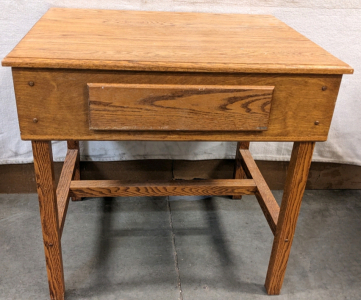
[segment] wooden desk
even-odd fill
[[[192,195],[232,195],[238,199],[243,193],[255,195],[275,236],[265,286],[269,294],[280,294],[315,142],[326,141],[342,76],[354,72],[350,67],[272,16],[253,15],[85,10],[55,8],[49,10],[2,62],[3,66],[12,66],[19,121],[22,140],[32,140],[35,170],[51,299],[64,299],[64,281],[61,248],[61,237],[70,196],[76,201],[85,196]],[[183,141],[237,141],[235,180],[220,180],[123,183],[118,181],[80,181],[78,140],[150,140]],[[250,141],[293,141],[294,145],[281,207],[276,202],[248,150]],[[54,183],[51,140],[68,140],[68,150],[58,188]]]

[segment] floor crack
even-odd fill
[[[174,261],[175,268],[177,275],[177,284],[179,291],[179,300],[183,300],[183,294],[182,290],[180,274],[178,260],[178,256],[176,248],[175,237],[173,226],[172,212],[171,209],[169,199],[169,197],[167,197],[167,204],[169,215],[169,222],[171,230],[172,244],[173,249]]]

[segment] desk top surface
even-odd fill
[[[13,50],[2,61],[3,66],[41,68],[102,69],[113,70],[227,72],[268,73],[286,73],[349,74],[353,72],[352,68],[273,16],[265,15],[217,14],[197,13],[155,12],[52,8],[41,18]]]

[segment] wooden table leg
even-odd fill
[[[49,287],[50,293],[50,298],[56,300],[64,300],[64,279],[62,257],[60,236],[59,229],[58,214],[55,183],[54,178],[53,163],[51,143],[50,141],[32,141],[35,173],[39,203],[44,246]]]
[[[242,157],[240,154],[239,150],[242,149],[249,149],[250,142],[238,142],[237,144],[235,162],[234,175],[234,179],[246,179],[246,175],[242,167]],[[234,195],[233,194],[232,199],[241,199],[242,197],[242,195]]]
[[[268,294],[273,295],[278,295],[281,289],[287,265],[299,213],[302,199],[306,184],[312,157],[315,142],[295,142],[293,148],[290,163],[288,170],[280,211],[269,264],[265,285]]]
[[[79,145],[79,141],[69,140],[68,142],[67,140],[67,145],[68,149],[74,150],[78,150],[77,160],[76,163],[75,168],[75,172],[73,178],[73,180],[80,180],[81,177],[80,172],[80,156]],[[83,199],[80,197],[71,197],[72,201],[80,201]]]

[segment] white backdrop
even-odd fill
[[[272,14],[353,67],[355,71],[353,75],[344,75],[332,123],[328,141],[317,144],[313,160],[320,161],[356,164],[361,165],[361,128],[360,108],[361,86],[361,0],[306,0],[302,1],[288,0],[196,0],[104,0],[100,1],[94,0],[0,0],[0,59],[10,52],[41,16],[51,7],[91,8],[112,9],[202,12],[225,13]],[[98,161],[160,158],[167,159],[202,159],[233,158],[235,153],[235,143],[213,142],[82,142],[81,146],[81,160],[98,160]],[[20,139],[11,73],[11,69],[7,67],[0,67],[0,164],[23,163],[32,162],[31,143]],[[275,160],[288,160],[292,145],[288,143],[252,143],[251,150],[256,159]],[[66,149],[65,142],[54,142],[54,160],[64,160]]]

